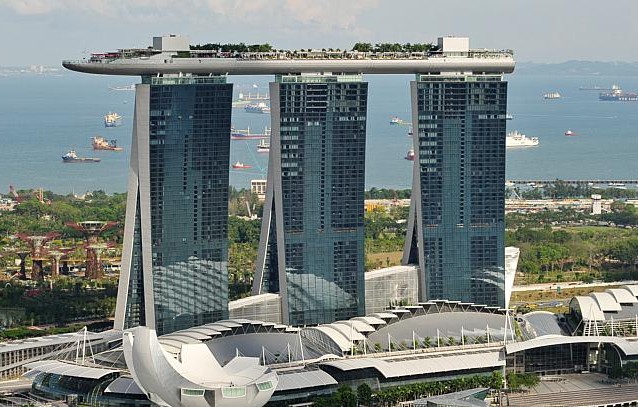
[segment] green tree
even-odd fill
[[[361,383],[357,388],[357,399],[359,403],[359,405],[366,406],[370,406],[372,401],[372,391],[370,387],[370,386],[365,383]]]
[[[357,397],[349,386],[341,386],[339,388],[334,396],[335,404],[336,405],[344,407],[356,407],[357,403]]]

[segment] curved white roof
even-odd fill
[[[306,370],[278,375],[279,381],[277,388],[278,391],[295,390],[303,388],[313,388],[335,385],[339,384],[334,378],[320,369],[314,370]]]
[[[129,377],[120,377],[108,385],[104,392],[105,393],[135,394],[144,395],[144,393],[138,386],[135,382],[133,378]]]
[[[223,321],[219,321],[215,322],[215,324],[231,328],[241,327],[242,325],[243,324],[232,320],[221,320]]]
[[[333,324],[339,324],[347,326],[348,328],[352,325],[356,331],[357,331],[361,333],[373,332],[377,330],[365,322],[359,320],[353,319],[354,320],[344,321],[338,321]]]
[[[352,319],[354,320],[361,321],[369,325],[386,325],[387,323],[382,319],[372,316],[364,316],[360,317],[356,317]]]
[[[387,312],[383,312],[379,313],[375,313],[371,315],[373,316],[382,319],[390,319],[388,320],[394,319],[398,319],[398,316],[395,314]]]
[[[189,328],[188,331],[191,332],[197,332],[203,334],[204,334],[210,337],[214,336],[218,336],[222,334],[222,333],[215,329],[209,327],[203,326],[199,326],[201,327],[197,327]]]
[[[336,324],[332,323],[327,325],[327,326],[338,331],[345,336],[348,341],[361,341],[365,340],[365,336],[355,329],[353,324],[352,327],[342,324]]]
[[[255,320],[251,320],[244,318],[236,318],[234,319],[230,319],[227,321],[238,323],[244,325],[261,325],[264,324],[260,321]]]
[[[224,332],[233,330],[230,327],[220,324],[216,322],[217,323],[212,323],[201,326],[202,327],[210,328],[215,330],[219,332]]]
[[[340,332],[332,327],[325,325],[320,326],[305,328],[305,330],[314,331],[318,331],[325,335],[333,341],[339,348],[343,352],[349,351],[351,347],[351,342]]]
[[[208,340],[212,337],[210,335],[195,331],[191,329],[180,331],[179,330],[179,335],[176,335],[168,334],[167,337],[172,338],[178,338],[186,337],[191,338],[196,341]]]
[[[120,372],[120,370],[100,368],[77,365],[55,360],[43,360],[24,364],[24,367],[33,370],[45,373],[51,373],[63,376],[68,376],[93,379],[98,379],[109,374]]]
[[[509,354],[530,349],[551,346],[578,343],[610,343],[615,345],[626,355],[638,355],[638,343],[629,341],[622,337],[600,336],[572,336],[550,335],[546,335],[522,342],[511,342],[506,345],[506,353]]]
[[[202,341],[188,334],[186,334],[180,331],[179,333],[175,333],[164,335],[159,339],[164,340],[170,340],[177,341],[183,343],[199,343]]]
[[[575,303],[576,303],[582,315],[583,320],[596,321],[604,321],[605,317],[603,313],[598,304],[593,297],[587,296],[574,296],[570,303],[570,307]]]
[[[345,359],[333,361],[323,362],[322,365],[328,365],[343,371],[348,371],[369,368],[374,368],[386,378],[390,378],[414,375],[419,375],[443,372],[449,372],[469,369],[488,368],[495,368],[505,366],[505,361],[500,355],[500,349],[490,349],[485,351],[446,355],[441,355],[437,357],[430,357],[406,359],[394,363],[388,360],[384,360],[376,358]]]
[[[606,292],[594,292],[589,295],[594,298],[599,305],[600,309],[604,312],[614,312],[621,311],[622,307],[610,293]]]
[[[622,304],[633,303],[638,303],[638,299],[632,293],[632,292],[625,288],[613,288],[605,290],[605,291],[610,293],[618,303]]]
[[[619,287],[621,288],[628,289],[626,290],[630,291],[633,296],[638,298],[638,285],[626,285]]]

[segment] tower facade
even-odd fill
[[[420,300],[447,299],[504,307],[504,203],[507,84],[500,75],[489,74],[443,73],[417,75],[415,81],[411,82],[412,116],[415,154],[412,197],[403,263],[419,264],[420,272]]]
[[[232,85],[226,83],[225,77],[213,76],[142,77],[142,84],[137,85],[131,154],[122,265],[117,302],[115,327],[121,329],[142,325],[156,329],[159,335],[226,318],[228,297],[227,270],[228,249],[227,232]]]
[[[279,75],[270,86],[272,129],[266,196],[253,293],[279,293],[282,300],[282,319],[285,324],[300,325],[327,323],[363,314],[365,305],[364,290],[364,204],[366,121],[368,83],[362,81],[361,75]]]

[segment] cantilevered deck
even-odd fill
[[[95,54],[90,59],[62,62],[65,68],[80,72],[97,74],[120,75],[192,74],[199,75],[256,75],[318,73],[397,74],[433,73],[504,74],[513,72],[515,64],[512,51],[472,50],[451,53],[441,52],[415,53],[395,52],[369,52],[363,53],[354,51],[332,52],[285,51],[275,52],[226,53],[196,50],[172,51],[151,49],[125,50],[103,54]]]

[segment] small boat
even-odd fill
[[[100,162],[101,160],[102,159],[98,158],[78,157],[76,152],[75,150],[71,150],[61,157],[64,163],[91,163]]]
[[[398,125],[406,123],[403,120],[396,116],[392,116],[394,117],[391,117],[390,122],[391,125]]]
[[[115,91],[135,91],[135,84],[129,84],[131,85],[121,86],[110,86],[109,89]]]
[[[412,137],[414,133],[413,132],[413,128],[414,127],[410,126],[407,134],[408,134],[409,137]]]
[[[108,114],[104,116],[104,123],[105,127],[116,127],[120,125],[121,125],[121,116],[117,113],[113,112],[109,112]]]
[[[546,93],[543,95],[544,99],[548,100],[557,99],[561,98],[561,94],[559,92],[553,91],[555,92],[550,92]]]
[[[407,155],[403,158],[410,161],[414,161],[415,157],[415,154],[414,149],[410,149],[406,154]]]
[[[95,150],[118,151],[122,151],[124,148],[117,146],[117,140],[113,139],[112,140],[108,140],[103,137],[99,136],[91,137],[92,144],[92,148]]]
[[[265,127],[264,133],[260,134],[256,133],[251,133],[249,128],[243,129],[239,129],[231,128],[231,140],[238,140],[261,139],[265,139],[270,137],[271,133],[271,128]]]
[[[505,115],[506,120],[513,120],[513,114],[509,113],[506,113],[506,117]]]
[[[241,162],[239,161],[238,161],[233,164],[232,163],[232,168],[235,169],[247,169],[252,168],[252,166]]]
[[[270,148],[270,143],[265,140],[266,139],[261,139],[258,145],[257,146],[257,152],[262,153],[269,152]]]
[[[260,103],[251,103],[245,106],[244,108],[245,112],[252,113],[259,113],[261,114],[266,113],[270,113],[271,109],[270,108],[267,104],[263,102],[258,102]]]
[[[570,130],[568,130],[563,134],[566,136],[577,136],[578,134]]]

